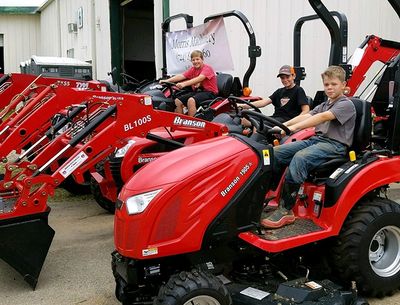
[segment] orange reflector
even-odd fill
[[[248,87],[244,87],[243,90],[243,96],[246,96],[247,97],[251,95],[252,91],[252,89]]]
[[[280,144],[279,140],[278,139],[274,139],[273,141],[273,145],[275,146],[279,146]]]

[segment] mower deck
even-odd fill
[[[341,287],[328,280],[316,281],[310,281],[303,278],[298,279],[280,284],[276,292],[271,293],[262,289],[251,287],[242,284],[234,283],[229,283],[226,286],[231,295],[233,305],[292,305],[296,304],[313,305],[352,305],[356,304],[363,305],[368,305],[368,301],[358,297],[356,291],[340,291]]]

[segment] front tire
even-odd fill
[[[112,214],[116,213],[115,212],[115,203],[104,196],[103,195],[101,191],[100,187],[96,180],[92,177],[90,181],[90,189],[93,196],[97,204],[108,212]]]
[[[346,281],[356,281],[359,289],[363,294],[376,297],[382,297],[386,295],[391,295],[396,289],[400,287],[400,206],[394,201],[382,198],[375,198],[372,200],[363,200],[350,214],[344,224],[333,250],[334,256],[334,263],[340,277]]]
[[[229,305],[232,303],[231,298],[225,286],[213,275],[209,273],[197,270],[193,270],[192,272],[186,272],[184,271],[172,276],[166,284],[161,287],[158,295],[154,302],[154,305],[190,305],[194,304],[205,305]]]

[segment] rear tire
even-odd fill
[[[113,214],[115,213],[115,203],[107,198],[103,196],[99,185],[96,180],[92,177],[90,181],[90,187],[91,193],[92,193],[97,204],[104,209],[110,213]]]
[[[153,304],[155,305],[189,305],[193,304],[210,305],[229,305],[232,303],[231,298],[225,286],[214,275],[202,271],[194,270],[191,272],[186,272],[184,271],[172,276],[167,283],[160,288],[159,293]]]
[[[365,295],[376,297],[381,297],[392,294],[396,289],[400,287],[400,206],[394,201],[382,198],[375,198],[372,200],[363,200],[349,215],[343,226],[340,234],[336,241],[333,251],[334,259],[334,264],[340,277],[347,282],[352,281],[356,281],[359,290]]]

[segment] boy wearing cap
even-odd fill
[[[294,68],[288,65],[284,65],[279,70],[277,77],[279,77],[284,87],[278,89],[268,98],[267,98],[252,102],[253,105],[259,108],[264,107],[272,103],[275,108],[275,112],[271,117],[281,122],[284,122],[290,120],[298,115],[307,113],[310,109],[306,95],[303,89],[295,84],[295,73]],[[250,106],[241,103],[239,106],[245,109],[250,109]]]
[[[261,225],[266,228],[278,228],[295,221],[295,217],[292,211],[296,201],[296,197],[300,186],[306,179],[310,171],[314,169],[323,163],[336,158],[345,156],[348,148],[352,145],[356,117],[356,113],[354,105],[344,94],[346,84],[345,79],[345,71],[340,66],[331,66],[321,74],[323,82],[324,90],[329,100],[319,105],[307,114],[300,115],[284,123],[291,131],[295,132],[304,128],[315,127],[315,131],[316,135],[306,140],[297,141],[274,147],[274,171],[278,176],[281,169],[287,166],[285,177],[285,182],[282,188],[281,196],[279,207],[265,218],[261,220]]]

